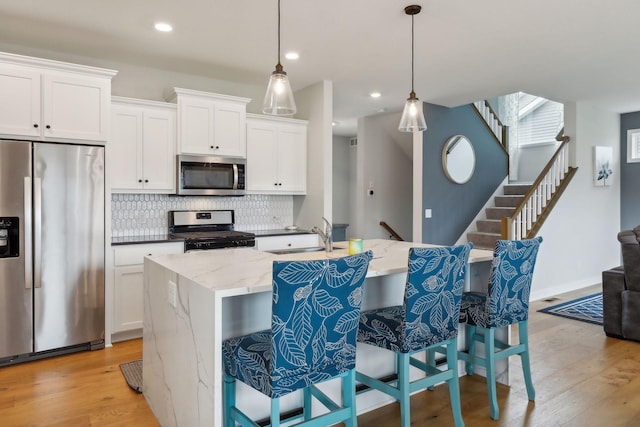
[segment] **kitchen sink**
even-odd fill
[[[301,253],[313,252],[324,251],[326,247],[322,246],[323,247],[309,247],[301,248],[279,249],[265,251],[277,255],[292,254]],[[333,246],[333,249],[335,250],[346,249],[338,246]]]

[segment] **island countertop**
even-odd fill
[[[221,292],[223,296],[227,296],[272,291],[272,263],[276,260],[318,260],[348,256],[347,242],[336,242],[334,251],[329,253],[324,251],[291,253],[279,255],[247,248],[229,249],[170,255],[155,257],[153,261],[187,279],[215,292]],[[410,247],[438,247],[435,245],[380,239],[364,240],[364,251],[373,250],[373,257],[368,270],[367,277],[384,276],[407,271],[408,253]],[[492,251],[472,249],[469,260],[470,263],[489,261],[493,256]]]

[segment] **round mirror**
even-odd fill
[[[443,168],[447,177],[452,181],[459,184],[465,183],[469,181],[473,174],[475,166],[475,153],[472,145],[468,138],[462,135],[455,135],[448,139],[444,145],[442,157]]]

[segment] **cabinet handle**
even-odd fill
[[[215,147],[216,150],[220,148],[217,144]]]
[[[52,127],[50,125],[46,125],[46,129],[50,129]]]
[[[141,183],[142,183],[142,179],[139,179],[138,182]]]
[[[210,146],[211,149],[214,149],[214,146]]]
[[[145,179],[144,182],[147,183],[150,181],[147,179]]]
[[[36,123],[34,123],[33,126],[34,128],[38,128],[40,126]]]

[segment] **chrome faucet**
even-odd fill
[[[333,250],[332,227],[330,222],[324,217],[322,217],[325,223],[325,229],[324,233],[319,227],[312,227],[311,231],[318,234],[322,240],[325,246],[325,252],[332,252]]]

